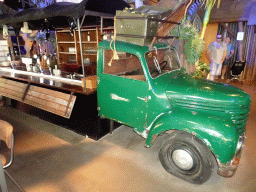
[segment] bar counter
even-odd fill
[[[4,77],[5,78],[12,79],[25,82],[32,83],[36,85],[40,85],[51,89],[57,89],[70,92],[88,95],[96,93],[96,87],[95,89],[91,89],[87,88],[85,92],[82,86],[82,81],[80,77],[77,77],[73,79],[68,78],[64,77],[59,77],[57,76],[44,74],[40,73],[30,72],[19,70],[1,67],[0,68],[0,76]]]
[[[4,81],[11,81],[11,84],[1,84],[1,88],[4,97],[8,99],[9,106],[29,114],[71,130],[83,135],[86,135],[91,138],[97,140],[110,132],[114,127],[114,129],[120,126],[120,124],[115,122],[113,127],[111,128],[110,120],[106,119],[102,119],[98,116],[97,105],[97,93],[96,89],[87,89],[84,92],[82,85],[82,81],[77,79],[71,79],[49,75],[12,69],[4,68],[0,68],[0,75]],[[73,107],[73,109],[68,116],[69,117],[59,116],[60,110],[52,112],[46,108],[53,105],[43,101],[44,98],[41,98],[42,102],[40,103],[47,105],[45,109],[26,103],[27,95],[31,96],[28,90],[35,87],[40,90],[45,90],[45,88],[51,92],[57,95],[60,94],[66,94],[70,96],[70,98],[76,97]],[[17,92],[21,90],[23,96],[17,99],[12,95],[15,91],[12,86],[18,86],[19,83],[25,88],[16,88]],[[52,101],[59,101],[59,98],[55,99],[51,98]],[[6,92],[3,92],[3,86],[7,86],[5,90]],[[6,96],[7,91],[11,97]],[[34,101],[39,101],[39,98]],[[46,97],[50,97],[47,94]]]

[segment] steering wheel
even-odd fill
[[[162,68],[163,70],[166,66],[168,62],[166,61],[164,61],[160,63],[156,63],[158,64],[157,66],[155,62],[156,70],[155,68],[152,72],[152,75],[153,77],[159,74],[161,74]]]
[[[167,63],[167,61],[164,61],[159,64],[160,66],[161,71],[162,70],[166,67]]]

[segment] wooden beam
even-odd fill
[[[220,25],[224,27],[230,34],[232,37],[236,39],[236,33],[234,32],[227,26],[226,25],[225,23],[220,23]]]
[[[183,19],[186,7],[189,2],[190,1],[185,1],[187,2],[182,3],[178,8],[165,19],[166,21],[170,21],[170,20],[175,22],[179,22]],[[166,36],[169,32],[169,31],[172,27],[177,26],[177,25],[165,23],[163,23],[158,30],[158,35],[161,36]]]

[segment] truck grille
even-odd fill
[[[174,100],[171,100],[175,103],[172,103],[180,107],[194,110],[199,111],[207,111],[221,113],[229,114],[229,117],[236,126],[240,133],[241,132],[243,131],[246,125],[247,118],[250,110],[250,103],[236,104],[232,102],[228,103],[229,102],[222,103],[218,101],[218,103],[214,103],[212,100],[208,102],[204,100],[205,101],[200,101],[199,99],[195,100],[191,99],[180,99],[175,98]]]
[[[236,125],[238,129],[243,129],[245,128],[248,115],[249,111],[249,107],[248,109],[243,109],[245,110],[240,109],[240,111],[229,111],[230,115],[231,115],[231,119],[235,125]]]

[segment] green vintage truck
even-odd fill
[[[192,183],[201,184],[207,181],[210,177],[216,160],[218,167],[218,174],[225,177],[229,177],[233,176],[238,166],[241,153],[245,139],[245,129],[251,101],[250,96],[243,91],[233,86],[206,80],[201,80],[195,79],[190,76],[181,68],[179,59],[177,53],[174,48],[164,43],[158,43],[152,46],[142,46],[120,41],[111,42],[104,40],[99,44],[98,51],[97,78],[98,112],[100,116],[120,123],[131,127],[137,133],[145,139],[145,146],[150,147],[158,136],[162,134],[168,135],[166,139],[159,150],[159,159],[166,171],[182,179]]]

